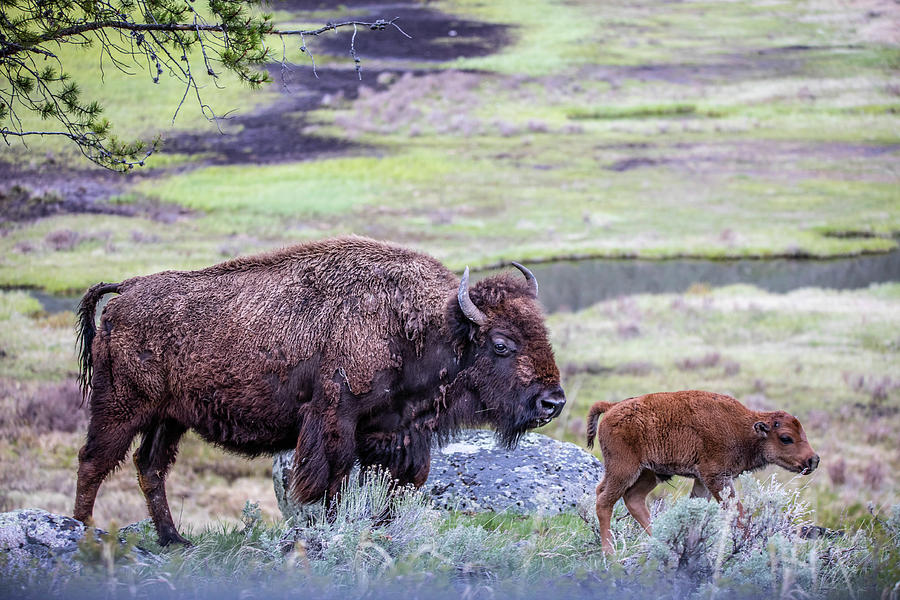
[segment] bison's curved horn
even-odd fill
[[[487,319],[486,315],[477,307],[473,303],[469,296],[468,288],[469,268],[466,267],[459,286],[458,293],[458,300],[460,307],[467,319],[480,326],[482,326],[486,323]]]
[[[534,297],[537,298],[538,294],[538,283],[535,277],[531,271],[522,265],[516,262],[510,263],[519,270],[520,270],[528,282],[531,290]]]

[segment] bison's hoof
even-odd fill
[[[158,545],[165,547],[174,544],[179,544],[185,547],[191,547],[193,544],[188,540],[176,532],[164,535],[160,535],[158,541]]]

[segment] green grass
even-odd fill
[[[49,316],[43,313],[39,302],[24,292],[0,292],[0,380],[7,379],[19,381],[56,381],[74,374],[74,344],[73,333],[74,315],[69,314]],[[64,328],[59,327],[64,322]]]
[[[376,160],[366,157],[331,159],[285,165],[257,166],[209,167],[159,181],[147,181],[135,190],[153,199],[174,203],[209,214],[260,214],[278,217],[309,217],[345,213],[358,206],[371,203],[386,193],[396,193],[406,188],[447,176],[453,167],[433,154],[424,153],[411,157],[391,156]]]
[[[594,148],[591,139],[574,135],[564,149],[552,135],[529,135],[527,149],[513,155],[505,138],[480,137],[458,142],[454,151],[435,146],[397,150],[382,157],[359,157],[262,167],[212,167],[143,182],[123,202],[148,198],[193,209],[195,214],[171,224],[132,218],[92,215],[52,217],[11,231],[0,240],[0,284],[36,286],[51,290],[80,290],[98,280],[118,279],[169,268],[194,268],[226,258],[317,237],[350,232],[406,243],[431,253],[455,268],[571,256],[698,257],[837,256],[889,250],[897,245],[890,236],[900,229],[894,183],[826,179],[805,172],[805,165],[788,156],[775,171],[762,160],[745,165],[743,157],[764,148],[765,156],[790,151],[790,145],[750,143],[701,145],[689,156],[670,142],[628,152]],[[67,229],[79,232],[83,241],[67,251],[56,251],[43,240],[52,232]],[[724,160],[723,169],[689,172],[691,161]],[[608,169],[621,161],[638,158],[652,165],[619,172]],[[871,232],[881,237],[837,237],[834,232]],[[853,168],[835,157],[834,169]],[[16,251],[25,242],[36,247],[30,252]],[[744,168],[761,170],[755,177],[744,175]],[[888,165],[891,154],[872,159]]]

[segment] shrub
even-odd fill
[[[876,491],[881,488],[885,475],[883,463],[877,458],[872,458],[863,471],[863,480],[869,488]]]
[[[680,498],[667,509],[661,500],[652,505],[654,534],[648,538],[618,502],[612,524],[617,556],[609,560],[602,553],[591,499],[578,504],[589,529],[565,516],[546,518],[501,514],[473,517],[458,513],[442,517],[419,491],[394,487],[385,473],[369,471],[347,483],[340,501],[326,512],[324,505],[304,523],[269,525],[260,522],[257,507],[248,503],[242,515],[244,523],[191,535],[194,547],[162,549],[152,543],[155,533],[145,525],[128,528],[129,543],[109,536],[83,544],[79,556],[82,574],[54,572],[52,577],[34,577],[16,584],[16,596],[24,599],[49,597],[104,598],[281,598],[306,597],[351,599],[374,597],[482,598],[499,597],[535,598],[560,597],[756,598],[763,596],[786,598],[889,597],[897,580],[900,551],[900,504],[892,507],[887,517],[875,516],[873,530],[851,534],[832,532],[812,540],[799,533],[812,522],[810,508],[799,500],[799,492],[772,479],[760,482],[748,475],[739,478],[747,521],[743,527],[737,524],[737,504],[729,497],[722,505],[702,499]],[[126,556],[133,542],[140,550]]]
[[[52,431],[72,432],[85,428],[88,418],[87,410],[82,404],[81,394],[76,384],[72,380],[63,383],[47,385],[41,387],[19,404],[16,413],[16,420],[20,426],[28,427],[35,433],[44,433]]]
[[[719,352],[713,352],[697,358],[686,358],[678,360],[675,363],[676,368],[683,371],[695,370],[714,367],[718,365],[721,359]]]
[[[395,489],[389,475],[384,471],[369,469],[360,478],[350,477],[343,487],[337,503],[326,510],[325,506],[312,516],[309,523],[292,527],[282,539],[282,546],[293,547],[308,559],[314,571],[334,575],[339,579],[368,578],[392,565],[397,557],[410,551],[410,548],[434,537],[436,533],[436,512],[430,508],[429,502],[422,492],[408,488]]]
[[[868,539],[861,533],[851,536],[827,536],[815,540],[803,538],[799,532],[810,525],[811,510],[799,497],[800,490],[787,488],[773,478],[761,483],[750,475],[740,477],[745,523],[739,524],[736,519],[737,511],[733,499],[729,499],[721,506],[704,499],[681,498],[655,522],[649,553],[682,582],[692,582],[695,595],[708,598],[725,596],[756,597],[767,590],[785,597],[808,596],[819,597],[846,592],[853,578],[863,571],[868,559]]]
[[[846,463],[843,457],[838,457],[837,459],[829,463],[827,467],[827,471],[832,482],[836,486],[841,486],[845,484],[847,480],[846,473]]]
[[[723,535],[720,511],[716,503],[700,498],[681,498],[653,524],[653,534],[649,545],[650,557],[659,561],[662,567],[684,578],[691,579],[704,579],[710,576],[714,570],[716,541]]]
[[[53,251],[71,251],[81,241],[81,237],[79,233],[68,229],[62,229],[50,232],[45,237],[45,242]]]

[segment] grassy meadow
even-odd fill
[[[121,137],[164,138],[163,149],[143,168],[120,178],[93,168],[71,148],[52,139],[0,147],[0,291],[0,511],[33,506],[68,515],[72,510],[77,454],[87,425],[75,379],[73,313],[46,311],[24,288],[75,296],[91,284],[169,269],[188,269],[292,243],[350,233],[398,242],[431,253],[455,270],[573,258],[826,259],[897,251],[900,222],[900,7],[880,0],[736,2],[438,0],[408,5],[411,32],[418,13],[455,15],[439,35],[415,37],[402,53],[396,32],[360,32],[367,41],[361,82],[346,55],[347,33],[308,41],[323,79],[314,78],[308,58],[288,43],[289,80],[252,93],[227,78],[203,84],[202,94],[219,115],[234,111],[217,129],[190,98],[171,122],[185,88],[176,81],[107,69],[100,80],[95,53],[60,50],[87,98],[99,98]],[[701,280],[682,293],[623,295],[581,310],[552,313],[547,319],[569,402],[563,415],[540,432],[584,446],[584,418],[590,404],[656,391],[696,388],[729,393],[755,409],[786,409],[799,417],[823,462],[815,473],[802,479],[772,468],[741,484],[776,477],[772,486],[810,508],[804,520],[853,535],[888,540],[883,518],[900,499],[900,272],[893,281],[845,292],[814,287],[776,294],[748,285],[712,287]],[[168,495],[175,520],[199,543],[174,570],[185,576],[222,543],[233,560],[242,560],[284,533],[272,489],[269,458],[250,460],[226,454],[188,435],[168,481]],[[450,556],[446,545],[427,553],[414,544],[397,553],[375,539],[354,538],[365,565],[351,575],[366,578],[409,576],[451,564],[502,572],[500,556],[513,555],[556,574],[608,569],[645,573],[625,559],[617,566],[604,560],[590,523],[576,517],[541,518],[452,514],[429,526],[441,534],[469,527],[459,544],[494,548],[495,555]],[[102,486],[95,514],[100,526],[140,521],[147,512],[129,462]],[[367,14],[350,6],[300,13],[289,3],[274,2],[276,23],[295,26]],[[465,26],[491,24],[476,40],[491,51],[454,54]],[[690,481],[677,478],[654,493],[662,509],[688,493]],[[634,557],[647,538],[620,520],[623,557]],[[257,502],[263,519],[239,531],[246,501]],[[13,184],[26,191],[25,217],[13,217]],[[372,566],[369,542],[388,549],[390,565]],[[325,567],[295,554],[298,573]],[[824,585],[812,595],[838,595],[839,585]],[[878,595],[897,573],[879,574]],[[417,55],[416,47],[434,49],[436,60]],[[282,41],[270,40],[278,60]],[[860,573],[872,565],[858,558]]]

